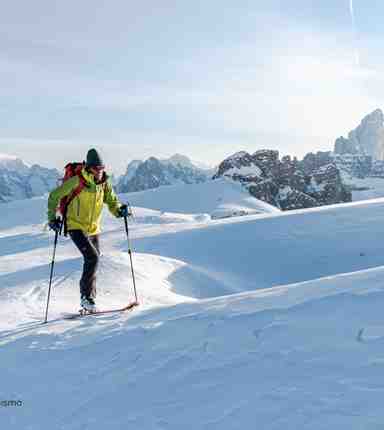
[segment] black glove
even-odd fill
[[[56,218],[56,219],[49,221],[48,225],[50,229],[54,231],[56,233],[60,232],[62,223],[60,218]]]
[[[128,207],[126,204],[122,204],[124,205],[121,205],[118,211],[118,217],[127,217],[131,215],[132,215],[130,211],[129,212]]]

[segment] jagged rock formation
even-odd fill
[[[350,154],[370,155],[375,160],[384,160],[384,113],[379,109],[376,110],[364,117],[359,126],[348,134],[348,139],[340,136],[335,142],[334,152],[339,155]]]
[[[37,165],[27,166],[22,160],[15,157],[3,156],[0,155],[0,202],[5,202],[13,200],[29,198],[42,195],[57,186],[60,175],[56,169],[48,169]]]
[[[336,165],[340,171],[344,174],[361,179],[371,175],[373,166],[372,156],[353,154],[336,155],[333,155],[333,159]],[[384,164],[381,160],[377,162],[380,166]]]
[[[126,171],[126,173],[118,178],[116,184],[115,183],[116,191],[119,192],[128,192],[124,190],[128,190],[130,186],[130,182],[129,181],[135,176],[137,168],[143,163],[141,160],[132,160],[128,165]],[[122,190],[124,191],[119,191]]]
[[[323,166],[334,162],[333,157],[331,151],[319,151],[316,153],[311,152],[305,155],[303,159],[300,163],[300,167],[306,174],[310,175],[314,171],[321,168]]]
[[[335,148],[334,150],[335,154],[343,155],[346,154],[357,154],[358,150],[354,143],[347,139],[342,136],[338,138],[337,138],[335,142]]]
[[[284,210],[313,207],[323,205],[351,201],[351,194],[344,186],[341,180],[338,168],[333,162],[330,152],[326,153],[308,154],[301,162],[287,155],[280,160],[278,151],[266,150],[260,150],[251,155],[243,150],[229,157],[222,162],[213,178],[226,177],[243,184],[253,196],[278,207]]]
[[[154,157],[151,157],[145,161],[135,160],[130,163],[127,168],[126,174],[120,177],[116,188],[118,192],[122,193],[139,191],[156,188],[160,186],[181,183],[190,184],[204,182],[210,179],[211,171],[204,170],[194,166],[188,158],[177,154],[169,159],[165,160],[160,160]]]

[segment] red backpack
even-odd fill
[[[64,169],[64,176],[62,179],[62,183],[75,176],[79,176],[79,185],[74,189],[70,195],[65,197],[60,200],[59,205],[59,212],[61,213],[64,226],[64,235],[67,236],[67,229],[66,216],[68,207],[71,202],[86,186],[86,181],[82,174],[82,170],[86,164],[83,161],[82,163],[76,162],[71,162],[66,165]]]

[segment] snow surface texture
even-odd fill
[[[381,402],[384,385],[383,263],[384,259],[382,232],[384,199],[281,213],[276,212],[213,220],[205,214],[216,209],[212,199],[196,200],[190,186],[184,186],[184,197],[180,187],[122,196],[134,205],[135,219],[130,222],[134,267],[141,306],[130,313],[103,315],[68,321],[62,318],[65,313],[76,311],[78,304],[78,285],[83,261],[69,239],[59,239],[48,325],[41,324],[45,309],[53,235],[44,231],[46,200],[40,198],[3,204],[0,219],[0,428],[21,430],[60,429],[221,429],[379,429],[384,427],[384,414]],[[133,298],[127,243],[122,222],[106,214],[101,242],[103,252],[99,271],[97,304],[101,307],[120,306]],[[19,406],[5,406],[5,401],[20,401]],[[188,212],[188,204],[202,206]]]

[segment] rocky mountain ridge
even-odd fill
[[[327,157],[326,153],[314,154],[309,154],[301,161],[286,155],[280,159],[278,150],[259,150],[252,154],[242,151],[234,154],[222,162],[213,178],[225,177],[241,183],[248,189],[251,195],[261,200],[285,210],[314,207],[324,205],[351,201],[351,194],[342,182],[338,168],[333,162],[331,157]]]

